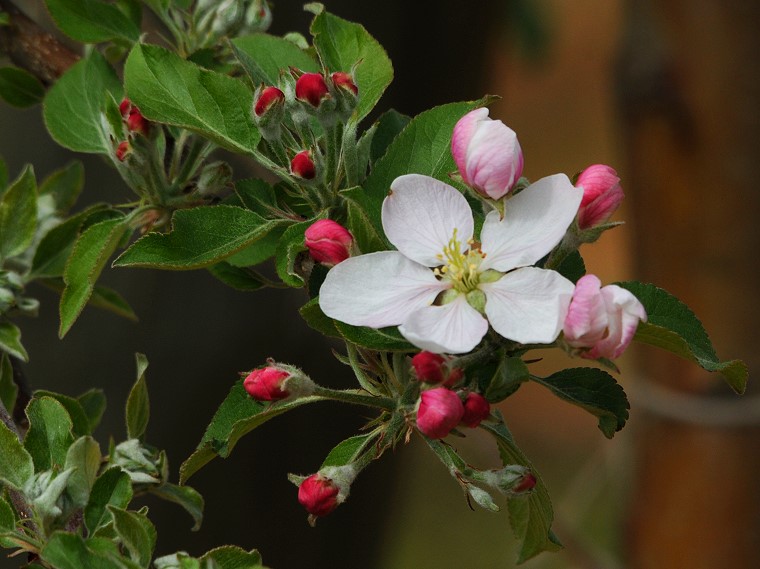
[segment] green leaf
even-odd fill
[[[12,531],[16,529],[16,522],[13,510],[6,500],[0,495],[0,533]]]
[[[623,389],[610,374],[600,369],[592,368],[572,368],[560,371],[546,378],[531,376],[532,380],[548,388],[557,396],[588,411],[599,418],[598,427],[607,438],[612,438],[616,432],[623,428],[629,416],[630,405]]]
[[[4,405],[5,409],[12,413],[14,409],[18,392],[18,387],[14,381],[13,372],[13,368],[10,357],[7,353],[0,353],[0,401]]]
[[[91,389],[81,395],[77,398],[83,409],[87,417],[89,424],[89,433],[93,433],[99,424],[106,407],[106,401],[104,393],[101,389]]]
[[[0,157],[0,197],[4,192],[8,182],[8,173],[7,166],[4,161]]]
[[[157,536],[155,528],[145,515],[135,512],[128,511],[112,506],[107,506],[113,517],[115,531],[128,552],[131,559],[139,564],[142,568],[147,568],[150,563],[155,546]]]
[[[101,461],[101,453],[99,445],[91,436],[79,437],[69,448],[66,457],[64,469],[74,469],[67,481],[67,492],[76,508],[84,508],[88,503],[91,490],[96,479]]]
[[[314,38],[314,45],[325,68],[331,71],[340,71],[349,72],[356,66],[354,78],[359,91],[359,98],[356,112],[359,120],[367,115],[374,107],[393,78],[393,68],[391,62],[382,46],[361,25],[344,20],[325,11],[321,11],[313,20],[310,30]]]
[[[72,422],[72,434],[76,437],[80,437],[92,434],[89,419],[81,403],[77,399],[64,395],[44,390],[37,390],[34,394],[37,398],[48,397],[55,399],[64,407]]]
[[[130,320],[137,321],[138,317],[132,308],[124,298],[116,291],[107,287],[99,285],[95,285],[91,296],[88,302],[88,305],[108,311]]]
[[[362,254],[364,254],[387,249],[384,240],[372,224],[364,210],[355,202],[349,199],[347,202],[348,217],[347,222],[348,228],[353,236]]]
[[[21,333],[17,326],[8,321],[0,320],[0,351],[5,352],[10,355],[24,361],[28,361],[28,355],[20,340],[21,338]]]
[[[299,398],[291,401],[285,400],[274,404],[258,402],[250,397],[245,390],[241,379],[234,385],[229,394],[219,407],[196,450],[180,467],[180,484],[184,484],[191,476],[216,456],[227,458],[240,438],[265,422],[290,410],[308,403],[324,400],[324,398],[316,396]]]
[[[41,184],[39,188],[39,196],[50,196],[54,202],[56,212],[60,215],[64,215],[73,207],[83,188],[84,184],[84,167],[82,163],[78,161],[73,161],[63,168],[56,170],[45,179]]]
[[[200,67],[158,46],[139,44],[134,47],[127,60],[125,67],[125,84],[128,95],[148,119],[189,129],[207,137],[223,147],[238,153],[253,154],[260,139],[260,134],[253,124],[250,114],[253,103],[252,94],[244,84],[238,80]]]
[[[129,439],[142,439],[148,424],[150,413],[149,398],[147,386],[145,378],[145,372],[148,366],[147,358],[142,354],[136,354],[137,368],[137,379],[131,390],[126,403],[126,421],[127,435]]]
[[[122,565],[115,561],[108,559],[102,555],[90,549],[85,541],[80,535],[56,530],[50,537],[40,553],[40,557],[52,567],[59,569],[124,569]]]
[[[377,122],[377,127],[372,140],[370,154],[370,161],[373,166],[385,154],[389,146],[410,122],[412,118],[392,109],[380,116]]]
[[[337,337],[342,337],[335,326],[335,322],[323,313],[319,305],[319,298],[313,298],[299,309],[299,312],[309,326],[326,336]]]
[[[693,362],[709,372],[720,372],[734,391],[740,394],[745,392],[748,375],[747,365],[742,360],[720,361],[701,322],[685,304],[664,290],[653,285],[632,281],[617,284],[633,293],[643,304],[648,316],[648,322],[640,322],[634,340],[664,349]]]
[[[26,71],[22,69],[14,67],[4,67],[0,69],[0,97],[9,104],[15,107],[22,108],[30,107],[40,103],[43,99],[45,94],[45,88],[37,78]]]
[[[64,281],[66,286],[61,297],[60,306],[60,322],[59,336],[63,337],[69,330],[92,295],[95,283],[108,260],[118,247],[124,235],[129,229],[128,224],[122,219],[117,218],[104,221],[92,225],[79,237],[67,262],[64,273]]]
[[[158,15],[164,14],[168,9],[171,4],[171,0],[142,0],[144,4],[145,4]]]
[[[204,499],[196,490],[188,486],[179,486],[172,484],[166,483],[159,486],[151,487],[149,492],[163,499],[176,503],[185,509],[192,517],[195,523],[191,531],[196,531],[200,529],[203,518]]]
[[[118,267],[143,267],[182,270],[199,268],[214,264],[257,241],[282,223],[275,220],[267,220],[255,213],[239,207],[219,205],[178,210],[174,213],[171,232],[167,234],[149,233],[138,240],[115,260],[113,266]]]
[[[203,563],[202,567],[212,567],[220,569],[265,569],[261,563],[261,557],[255,549],[247,552],[241,548],[234,546],[226,545],[214,549],[208,552],[200,558]]]
[[[382,158],[376,163],[364,185],[364,190],[351,190],[348,196],[362,206],[379,234],[383,235],[380,213],[383,200],[387,195],[393,180],[400,175],[411,173],[424,174],[451,183],[448,174],[457,169],[450,152],[451,137],[454,126],[463,115],[475,108],[482,105],[483,101],[446,104],[426,111],[411,120],[404,130],[395,138]]]
[[[34,475],[34,463],[32,457],[19,440],[15,432],[11,431],[4,423],[0,422],[0,480],[6,481],[18,489],[23,488],[26,481]]]
[[[556,551],[562,547],[551,529],[554,515],[548,492],[542,480],[527,458],[517,446],[506,426],[499,415],[500,423],[496,425],[488,422],[481,423],[481,427],[492,434],[496,440],[502,460],[504,465],[519,464],[531,470],[536,478],[536,485],[530,493],[508,498],[508,508],[513,531],[517,539],[521,542],[518,557],[518,563],[522,563],[544,551]]]
[[[34,237],[37,224],[37,190],[34,172],[31,166],[27,166],[18,178],[2,195],[0,202],[0,260],[20,254],[30,246]]]
[[[288,73],[291,67],[307,72],[320,72],[319,66],[312,56],[297,46],[292,42],[283,38],[262,33],[232,39],[231,43],[236,56],[251,79],[253,84],[278,85],[281,72]]]
[[[26,409],[26,414],[29,419],[30,426],[24,440],[24,446],[33,459],[36,472],[38,472],[55,468],[60,469],[64,466],[68,450],[74,440],[72,433],[72,421],[64,406],[59,402],[51,397],[43,396],[31,400]]]
[[[291,225],[283,234],[277,247],[275,264],[278,275],[285,284],[292,287],[300,287],[305,284],[298,267],[299,254],[306,251],[304,232],[310,226],[317,220],[325,216],[321,216],[302,222]]]
[[[132,500],[133,492],[129,475],[118,467],[112,467],[101,474],[94,482],[87,505],[84,512],[84,519],[86,527],[91,535],[95,533],[97,529],[109,523],[112,517],[107,509],[109,505],[118,508],[126,508]]]
[[[53,139],[61,145],[72,150],[89,153],[113,154],[114,147],[109,134],[105,129],[102,119],[102,113],[108,96],[120,101],[122,94],[122,86],[115,72],[97,50],[92,50],[88,56],[71,67],[49,90],[44,103],[43,113],[46,125]]]
[[[520,357],[503,357],[500,361],[495,371],[487,380],[485,386],[484,395],[490,403],[498,403],[514,393],[520,386],[524,382],[530,379],[530,373],[526,364]],[[466,373],[470,373],[469,369]]]
[[[400,333],[397,327],[389,327],[378,329],[354,326],[335,320],[334,324],[339,333],[348,341],[358,346],[380,351],[390,351],[413,352],[420,350],[408,342]]]
[[[555,270],[568,279],[575,283],[583,276],[586,274],[586,269],[584,261],[580,254],[577,250],[566,256]]]
[[[63,32],[75,40],[85,43],[99,43],[118,38],[132,42],[136,42],[140,35],[140,29],[131,19],[114,5],[98,0],[45,0],[46,4],[51,15],[58,26]]]
[[[249,292],[258,290],[269,285],[271,281],[251,270],[233,266],[226,262],[222,262],[207,268],[208,270],[215,278],[235,289],[240,291]]]
[[[356,461],[359,456],[366,447],[367,443],[375,439],[375,435],[370,434],[366,435],[359,435],[348,438],[337,445],[333,448],[324,460],[320,468],[321,469],[328,467],[344,466]]]

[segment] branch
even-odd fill
[[[30,72],[46,85],[51,85],[67,70],[80,59],[80,55],[76,54],[32,20],[25,15],[9,0],[0,0],[0,7],[10,15],[10,23],[6,26],[0,26],[0,51],[6,53],[14,64]]]

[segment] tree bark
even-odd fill
[[[760,49],[760,4],[751,1],[675,0],[664,2],[629,0],[618,74],[619,99],[624,121],[628,168],[626,187],[636,226],[636,273],[642,280],[656,283],[685,301],[702,320],[722,358],[742,357],[749,364],[750,376],[758,367],[756,324],[760,318],[760,275],[756,262],[760,239],[760,70],[755,61]],[[702,413],[647,413],[639,419],[636,474],[627,538],[630,566],[635,569],[677,568],[760,567],[760,488],[755,479],[760,467],[760,427],[746,411],[749,407],[725,388],[718,377],[669,355],[641,350],[641,367],[650,381],[681,393],[689,403],[700,403]],[[729,404],[735,413],[720,413]]]

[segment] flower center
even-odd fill
[[[440,268],[435,269],[435,274],[452,282],[453,289],[464,294],[476,290],[480,280],[480,274],[479,267],[485,255],[479,250],[479,244],[472,240],[467,241],[470,247],[466,252],[462,252],[461,242],[457,237],[457,229],[455,228],[448,245],[444,247],[443,254],[436,255],[443,263]]]

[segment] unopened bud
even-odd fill
[[[129,131],[137,132],[146,136],[148,135],[150,127],[150,122],[142,115],[137,106],[132,103],[130,99],[124,97],[119,106],[119,110],[126,124]]]
[[[344,227],[336,222],[328,219],[315,221],[305,232],[305,244],[314,260],[328,266],[334,266],[348,258],[353,240],[351,233]]]
[[[490,415],[490,404],[481,394],[474,392],[469,392],[466,397],[464,403],[464,413],[461,420],[461,424],[471,428],[475,428]]]
[[[319,107],[323,99],[328,96],[328,87],[323,76],[318,73],[304,73],[296,80],[295,93],[297,99],[308,103],[315,108]]]
[[[267,0],[253,0],[246,11],[245,18],[245,33],[255,33],[266,32],[270,26],[272,21],[272,14],[271,9]]]
[[[457,394],[443,386],[422,392],[417,413],[417,427],[423,434],[432,439],[440,439],[446,437],[459,423],[464,413],[464,408],[461,400]]]
[[[317,174],[316,166],[312,158],[311,151],[305,150],[298,153],[291,161],[290,168],[293,175],[306,180],[311,180],[315,178]]]
[[[532,472],[528,471],[521,478],[512,488],[512,492],[516,494],[520,494],[528,492],[536,486],[537,480],[535,476]]]
[[[349,91],[353,93],[353,95],[358,95],[358,88],[354,82],[353,78],[350,74],[343,72],[335,72],[331,74],[331,79],[336,88],[346,91]]]
[[[620,205],[624,197],[624,193],[620,185],[620,179],[614,169],[607,165],[595,164],[585,169],[578,177],[575,186],[583,189],[584,193],[578,213],[578,225],[582,230],[591,228],[606,222]]]
[[[537,482],[536,476],[527,467],[517,464],[511,464],[497,470],[489,470],[480,472],[477,477],[480,481],[494,488],[507,495],[523,494],[528,492],[536,486]]]
[[[267,86],[262,89],[256,101],[254,109],[255,115],[260,117],[269,112],[274,106],[284,106],[285,95],[279,88],[272,86]]]
[[[116,150],[116,156],[118,160],[123,162],[131,151],[131,146],[129,142],[125,140],[119,143]]]
[[[202,196],[213,196],[218,194],[230,184],[233,175],[232,170],[228,163],[222,161],[218,161],[206,165],[201,171],[196,183],[197,192]]]
[[[296,367],[270,360],[268,366],[250,371],[243,381],[244,388],[251,397],[260,401],[276,401],[290,397],[304,397],[314,393],[315,383]]]
[[[463,378],[463,371],[459,368],[450,368],[448,364],[450,360],[440,354],[436,354],[428,351],[422,351],[414,356],[411,361],[413,367],[418,380],[432,384],[442,384],[450,387]]]
[[[299,487],[298,494],[299,503],[313,516],[318,517],[324,516],[332,512],[338,505],[338,496],[340,489],[331,479],[316,473],[306,478]]]

